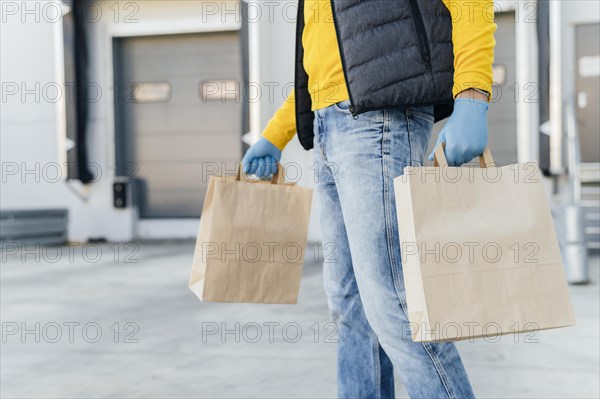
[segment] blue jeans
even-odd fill
[[[349,101],[342,102],[315,111],[314,133],[314,158],[318,182],[316,192],[321,212],[320,217],[324,248],[324,283],[331,315],[338,328],[338,396],[342,398],[369,398],[394,397],[393,369],[397,370],[411,398],[470,398],[474,395],[458,352],[453,343],[414,343],[411,339],[407,315],[393,185],[393,179],[403,173],[403,168],[408,165],[422,165],[433,123],[433,107],[388,108],[364,113],[354,119],[349,110]]]

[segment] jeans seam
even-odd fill
[[[376,394],[376,398],[381,399],[381,370],[380,366],[379,347],[379,341],[374,333],[374,345],[373,349],[374,359],[375,378],[376,388],[375,386]]]
[[[390,226],[389,215],[390,217],[389,206],[389,194],[387,178],[388,174],[388,161],[386,153],[389,154],[387,147],[389,144],[389,110],[384,108],[383,113],[382,140],[382,168],[383,174],[382,178],[383,184],[383,202],[386,236],[387,250],[390,261],[391,270],[394,281],[397,281],[396,271],[394,267],[391,238]]]
[[[425,342],[421,342],[422,346],[429,356],[432,361],[444,388],[445,389],[449,399],[455,399],[456,397],[453,392],[452,389],[448,383],[448,378],[442,365],[437,356],[431,349],[431,346]]]
[[[405,116],[407,124],[407,132],[409,152],[409,165],[412,166],[413,164],[413,145],[411,137],[412,135],[412,128],[410,114],[408,109],[409,108],[405,109]]]
[[[384,209],[386,228],[386,238],[388,254],[394,286],[401,310],[408,319],[408,313],[406,309],[404,298],[402,294],[402,289],[397,260],[394,254],[392,238],[393,236],[393,225],[394,221],[390,220],[392,214],[391,207],[393,193],[390,190],[387,182],[388,172],[387,160],[382,150],[384,193]],[[384,111],[384,135],[386,126],[389,134],[389,123],[386,125],[385,121],[389,121],[389,112],[386,108]],[[388,144],[390,140],[388,136]],[[398,241],[397,245],[401,245]]]
[[[324,146],[325,148],[323,129],[324,131],[323,122],[324,116],[322,117],[318,114],[319,110],[315,111],[315,112],[317,120],[317,141],[319,149],[318,149],[324,161],[327,162],[327,159]]]
[[[389,122],[390,118],[388,109],[383,109],[382,116],[383,121],[381,135],[381,155],[383,176],[382,177],[384,192],[383,201],[386,224],[386,233],[388,245],[388,254],[389,252],[389,234],[387,231],[387,200],[386,196],[387,188],[387,178],[386,180],[388,164],[387,163],[387,157],[389,153],[390,140],[389,135]],[[378,376],[377,396],[381,398],[381,382],[380,380],[381,376],[379,371]],[[376,364],[379,370],[379,342],[377,338],[377,344],[376,346],[378,363]]]
[[[393,225],[394,221],[390,220],[393,212],[391,211],[392,197],[393,193],[389,188],[387,176],[389,175],[388,166],[388,160],[382,146],[383,177],[384,201],[384,216],[386,227],[386,241],[392,276],[396,293],[401,310],[408,319],[408,313],[406,309],[404,298],[402,294],[401,283],[397,260],[394,254],[394,243],[392,242],[393,232]],[[389,113],[388,109],[384,109],[384,132],[382,136],[386,136],[386,127],[387,129],[387,142],[390,146],[390,141],[389,122]],[[401,245],[398,241],[397,245]]]

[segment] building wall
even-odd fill
[[[113,71],[111,42],[113,37],[168,34],[240,29],[243,16],[238,1],[205,2],[199,1],[175,1],[161,2],[148,0],[135,2],[98,1],[89,7],[90,80],[101,91],[90,105],[89,138],[89,161],[100,174],[96,182],[87,186],[66,181],[65,148],[64,94],[56,97],[50,89],[57,87],[64,91],[63,81],[62,26],[58,2],[45,1],[14,3],[15,10],[2,3],[3,19],[1,28],[3,97],[1,123],[2,186],[0,204],[2,209],[68,208],[70,213],[69,238],[76,241],[99,237],[117,241],[129,240],[139,235],[135,212],[131,209],[115,209],[112,205],[115,160],[114,145],[114,109],[112,87]],[[263,95],[252,105],[259,132],[281,102],[282,87],[293,80],[293,55],[295,0],[283,8],[280,3],[271,8],[255,5],[250,21],[262,42],[252,44],[260,60],[260,70],[251,71],[263,90],[279,82],[278,94],[271,98]],[[197,231],[198,220],[160,221],[145,228],[144,236],[157,238],[194,237]],[[305,162],[308,155],[297,144],[290,146],[285,155],[285,160]],[[36,89],[33,93],[22,96],[22,89]],[[283,17],[285,9],[291,18]],[[304,176],[302,184],[310,179]]]
[[[100,168],[101,176],[98,182],[87,186],[65,181],[65,129],[64,110],[66,89],[63,85],[62,25],[59,15],[60,2],[43,0],[26,2],[2,2],[2,21],[0,28],[2,97],[0,121],[0,154],[2,162],[0,209],[68,208],[70,213],[69,231],[71,240],[86,240],[94,236],[119,241],[133,239],[136,235],[136,215],[131,209],[119,210],[112,207],[112,184],[114,180],[114,134],[112,90],[112,62],[111,37],[194,32],[240,28],[241,20],[238,1],[207,2],[197,1],[144,1],[130,2],[98,1],[91,10],[91,79],[103,92],[90,107],[89,145],[90,161]],[[282,2],[251,2],[255,12],[251,17],[254,38],[249,49],[257,61],[251,69],[251,80],[258,82],[263,95],[251,108],[254,118],[252,134],[257,135],[284,99],[286,84],[293,81],[294,44],[296,0],[286,0]],[[580,0],[563,4],[564,20],[564,97],[573,92],[575,70],[573,23],[598,22],[600,3]],[[295,138],[284,153],[284,162],[297,162],[304,172],[299,184],[311,186],[313,178],[310,169],[312,154],[301,149]],[[199,221],[189,221],[178,224],[158,224],[152,228],[158,237],[193,236]],[[318,209],[314,208],[309,240],[319,240],[319,231],[316,216]],[[504,8],[511,2],[496,2]],[[268,95],[269,87],[274,87],[273,96]],[[57,86],[62,94],[56,95]]]
[[[65,176],[63,150],[65,141],[60,138],[64,135],[63,103],[66,89],[62,85],[62,54],[58,39],[61,34],[61,11],[57,3],[41,2],[1,2],[2,22],[0,26],[0,75],[2,83],[2,97],[0,117],[0,152],[2,171],[1,179],[0,202],[1,209],[69,208],[71,212],[70,230],[77,236],[83,236],[83,232],[92,223],[83,210],[84,201],[63,182]]]

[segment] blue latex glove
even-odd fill
[[[277,171],[277,167],[281,157],[282,152],[275,146],[262,136],[259,140],[248,149],[242,160],[243,172],[249,175],[253,174],[259,177],[263,177],[271,175]]]
[[[488,131],[486,114],[488,109],[488,104],[483,101],[465,98],[460,98],[455,101],[454,110],[448,121],[440,133],[436,144],[434,148],[434,151],[440,143],[445,142],[445,155],[449,166],[459,166],[470,161],[475,157],[481,155],[487,145],[488,137]],[[429,160],[434,160],[433,151],[429,156]]]

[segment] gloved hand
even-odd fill
[[[445,142],[445,155],[449,166],[459,166],[470,161],[475,157],[481,155],[487,145],[488,137],[488,131],[486,114],[488,109],[488,103],[478,100],[464,98],[460,98],[455,100],[454,110],[448,121],[440,133],[433,152],[429,156],[429,160],[433,160],[435,150],[440,143]]]
[[[242,160],[243,172],[249,175],[253,174],[259,177],[263,177],[274,174],[277,170],[277,167],[281,157],[282,152],[273,144],[263,137],[261,137],[258,141],[249,148]]]

